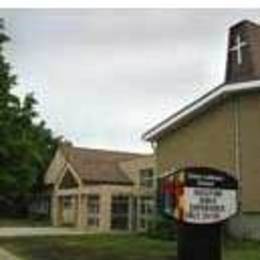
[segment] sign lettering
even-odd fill
[[[237,212],[237,187],[238,187],[236,179],[230,175],[213,169],[205,168],[186,168],[163,178],[160,185],[160,205],[164,214],[168,216],[187,223],[202,224],[206,224],[217,223],[225,220],[233,215]]]

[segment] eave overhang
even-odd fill
[[[227,84],[223,84],[216,87],[191,103],[184,107],[184,108],[173,114],[167,118],[150,129],[142,135],[142,139],[146,141],[154,142],[160,138],[168,131],[173,129],[181,124],[185,119],[193,117],[200,111],[206,107],[210,106],[218,100],[223,97],[231,94],[243,91],[247,91],[256,89],[260,89],[260,80],[250,81],[237,83]]]

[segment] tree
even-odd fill
[[[39,116],[35,108],[37,102],[32,93],[27,94],[23,100],[11,92],[16,84],[16,76],[11,73],[11,66],[5,59],[3,45],[10,40],[4,32],[3,20],[0,20],[0,197],[13,202],[19,200],[23,200],[39,182],[43,173],[46,169],[56,147],[58,139],[53,137],[52,131],[46,127],[44,120],[39,120]]]

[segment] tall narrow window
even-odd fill
[[[148,169],[144,169],[140,170],[140,185],[141,187],[152,188],[154,187],[154,172],[152,168],[146,168]]]
[[[129,200],[130,202],[129,196],[121,195],[117,196],[113,196],[112,198],[111,213],[111,229],[120,230],[128,230],[129,220]]]
[[[90,227],[98,227],[99,225],[100,206],[100,196],[98,195],[94,195],[94,194],[92,195],[88,195],[87,200],[87,225]]]
[[[140,229],[144,229],[143,230],[147,229],[149,225],[153,215],[154,209],[154,199],[150,197],[141,197],[140,200],[139,217],[139,225]]]

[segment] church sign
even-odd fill
[[[221,222],[236,214],[237,210],[237,191],[238,185],[236,179],[227,173],[210,168],[195,167],[193,168],[187,168],[180,170],[168,175],[161,180],[159,186],[159,206],[162,213],[167,216],[176,219],[177,221],[192,224],[212,224]]]
[[[177,260],[221,260],[222,256],[221,244],[221,228],[223,221],[236,214],[238,206],[237,197],[238,181],[232,176],[224,172],[212,168],[200,167],[187,167],[169,174],[161,179],[158,186],[158,192],[159,206],[162,214],[173,219],[177,220],[177,230],[178,234],[177,253]]]

